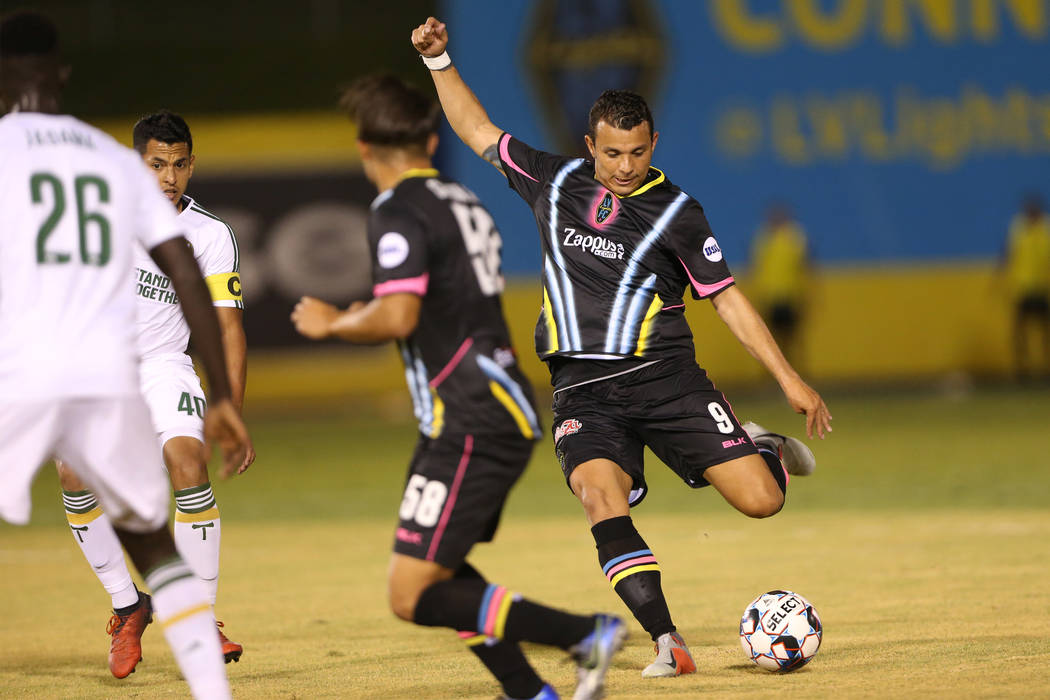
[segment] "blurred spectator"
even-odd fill
[[[1004,252],[1003,267],[1008,288],[1014,308],[1013,333],[1014,368],[1019,378],[1025,378],[1034,373],[1050,377],[1050,220],[1038,195],[1030,194],[1025,198],[1020,212],[1015,215],[1011,222]],[[1035,359],[1029,360],[1029,345],[1036,335],[1041,336],[1042,364]]]
[[[756,232],[751,249],[751,278],[759,310],[787,358],[797,363],[801,351],[798,330],[802,318],[809,285],[809,257],[807,240],[804,230],[792,217],[789,207],[782,203],[774,203],[769,207],[765,221]]]

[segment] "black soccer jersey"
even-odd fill
[[[544,255],[542,312],[535,331],[536,350],[543,360],[562,358],[598,360],[695,358],[691,331],[684,317],[683,293],[688,286],[696,299],[712,296],[735,283],[699,204],[673,184],[657,168],[650,168],[648,180],[634,193],[621,199],[595,179],[593,162],[540,152],[504,133],[499,140],[499,155],[510,186],[531,206],[538,226]]]
[[[433,438],[443,434],[521,434],[536,440],[541,435],[531,387],[517,365],[502,311],[500,294],[504,288],[500,265],[501,238],[490,214],[471,191],[431,170],[410,170],[395,187],[380,194],[372,204],[367,234],[373,259],[374,297],[407,291],[423,298],[419,322],[411,337],[398,343],[421,432]]]

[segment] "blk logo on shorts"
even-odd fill
[[[422,533],[399,527],[396,531],[396,539],[405,543],[417,545],[422,544]]]
[[[583,427],[581,422],[575,419],[567,419],[560,424],[555,431],[554,439],[556,443],[566,436],[578,433]]]

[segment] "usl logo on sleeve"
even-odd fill
[[[704,242],[702,248],[703,253],[706,259],[712,262],[718,262],[722,260],[723,256],[722,252],[715,238],[709,236]]]
[[[385,269],[389,269],[394,268],[401,264],[407,259],[409,252],[409,244],[406,238],[402,234],[395,232],[386,232],[379,240],[377,246],[377,259],[380,266]]]

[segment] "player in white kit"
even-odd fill
[[[170,476],[176,504],[174,532],[177,547],[193,571],[206,584],[213,607],[217,598],[221,524],[205,461],[201,457],[205,396],[187,350],[190,333],[169,280],[139,245],[134,255],[141,385]],[[133,143],[178,214],[178,221],[209,287],[220,325],[234,406],[242,408],[246,373],[246,353],[237,245],[231,227],[184,194],[194,167],[192,134],[186,122],[176,114],[164,111],[143,117],[134,127]],[[133,673],[141,657],[141,636],[151,620],[150,597],[137,591],[127,568],[120,545],[105,514],[90,491],[65,464],[58,466],[66,513],[74,538],[111,598],[114,611],[106,631],[111,635],[109,667],[114,676],[121,679]],[[226,638],[218,621],[220,639],[226,661],[239,661],[243,646]],[[240,471],[250,466],[255,454],[248,452]]]
[[[181,302],[209,380],[211,402],[204,419],[204,435],[223,449],[225,474],[234,473],[243,463],[252,444],[230,393],[219,327],[208,290],[169,203],[160,194],[138,156],[93,127],[59,113],[59,95],[70,70],[59,62],[55,27],[39,14],[22,11],[0,20],[0,109],[10,113],[0,119],[0,204],[5,215],[0,241],[0,461],[0,518],[15,524],[27,524],[31,510],[30,485],[41,463],[51,456],[68,462],[106,510],[118,537],[153,593],[152,606],[192,693],[199,698],[230,698],[219,640],[206,589],[179,555],[167,523],[168,483],[147,408],[140,394],[136,350],[133,245],[140,242],[169,279]]]

